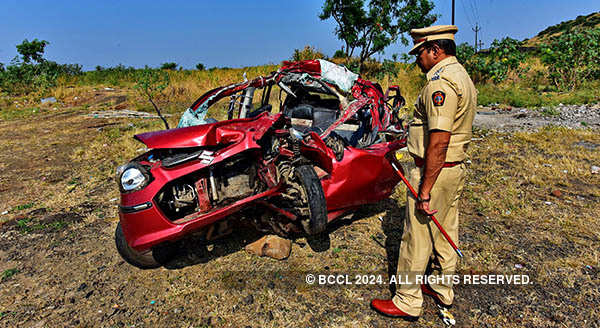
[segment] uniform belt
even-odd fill
[[[420,168],[424,167],[425,163],[425,160],[419,157],[413,157],[414,159],[415,165]],[[454,166],[464,163],[461,161],[457,161],[455,162],[446,162],[443,164],[443,168],[455,167]]]

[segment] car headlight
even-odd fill
[[[129,191],[134,190],[142,186],[146,182],[147,178],[138,168],[134,167],[130,167],[125,169],[121,175],[120,182],[122,187],[124,191]]]

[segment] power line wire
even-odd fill
[[[465,14],[466,19],[467,17],[467,21],[468,21],[470,26],[473,26],[473,24],[470,18],[465,6],[464,1],[461,1],[461,4],[463,8],[463,11]]]
[[[475,19],[476,22],[479,22],[480,20],[479,11],[476,2],[476,0],[471,0],[470,3],[471,9],[473,12]]]

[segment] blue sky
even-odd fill
[[[173,0],[167,1],[109,0],[95,1],[81,0],[77,1],[3,0],[0,5],[0,62],[7,64],[16,54],[15,45],[26,39],[44,39],[50,42],[45,57],[60,63],[79,63],[87,70],[99,65],[107,67],[121,64],[138,67],[146,65],[157,66],[165,62],[175,62],[186,68],[192,68],[199,62],[207,67],[220,66],[239,67],[281,62],[290,57],[294,49],[311,45],[329,55],[342,46],[333,34],[334,26],[333,21],[320,21],[317,16],[324,0],[270,0],[189,1]],[[480,37],[486,47],[494,39],[509,36],[520,40],[531,37],[548,26],[583,15],[600,11],[600,1],[565,0],[528,1],[524,0],[456,0],[456,24],[459,28],[457,43],[467,42],[474,43],[474,33],[471,29],[477,21],[481,26]],[[435,12],[441,15],[436,24],[451,24],[451,0],[435,0]],[[407,52],[406,47],[395,45],[386,49],[385,54],[377,58],[388,58],[394,53]]]

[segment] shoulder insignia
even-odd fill
[[[433,74],[431,79],[429,80],[432,81],[439,80],[440,78],[440,73],[442,73],[444,69],[444,67],[442,67],[440,68],[433,73],[435,74]]]
[[[441,91],[435,91],[432,95],[432,99],[434,106],[443,106],[443,105],[445,101],[445,93]]]

